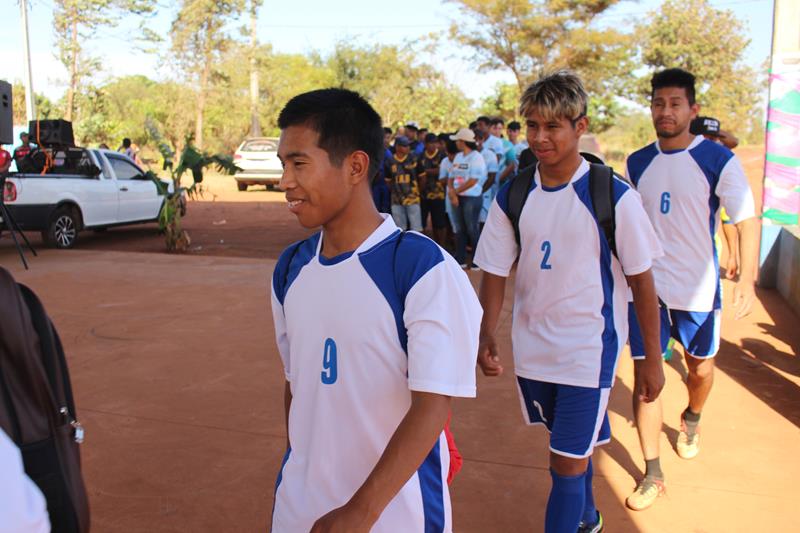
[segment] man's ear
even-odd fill
[[[351,185],[355,185],[364,180],[369,181],[369,168],[370,158],[364,151],[356,151],[349,155],[345,163],[348,173],[347,178]]]
[[[576,126],[576,130],[580,137],[581,136],[588,132],[589,124],[589,117],[584,115],[577,120]]]
[[[700,104],[699,104],[695,102],[690,108],[691,110],[691,119],[693,119],[699,116],[700,110]]]

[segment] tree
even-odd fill
[[[713,116],[721,121],[723,129],[730,130],[739,137],[748,136],[755,130],[760,130],[760,114],[762,82],[751,67],[744,65],[743,57],[750,40],[742,36],[747,34],[745,24],[736,18],[731,11],[714,8],[708,0],[666,0],[660,9],[652,12],[648,18],[649,22],[640,26],[636,32],[641,36],[642,61],[648,68],[648,73],[640,79],[640,100],[649,105],[650,88],[649,81],[653,72],[672,67],[684,68],[697,77],[697,98],[702,107],[701,113]]]
[[[218,64],[221,56],[232,42],[226,30],[226,20],[239,16],[244,8],[243,0],[182,0],[181,6],[171,27],[172,49],[179,64],[187,76],[197,85],[196,100],[194,141],[199,148],[203,148],[204,138],[204,115],[209,92],[217,74],[215,68]]]
[[[25,103],[26,91],[24,84],[18,81],[14,81],[12,88],[12,99],[13,121],[14,125],[23,125],[27,126],[27,119]],[[39,119],[46,119],[51,118],[55,115],[54,108],[54,104],[45,96],[41,94],[35,94],[35,98],[37,113]]]
[[[571,68],[581,75],[591,100],[591,126],[593,131],[601,131],[610,125],[617,110],[616,98],[629,95],[633,89],[630,84],[632,67],[630,50],[631,38],[613,29],[594,29],[592,23],[596,17],[620,0],[499,0],[492,2],[480,0],[450,0],[459,6],[462,16],[452,24],[450,32],[454,39],[472,50],[472,58],[480,70],[509,69],[516,79],[516,99],[513,89],[505,86],[498,88],[503,91],[495,96],[504,104],[498,111],[505,115],[510,111],[510,101],[516,100],[529,82],[547,72],[560,68]],[[474,24],[464,24],[465,20],[472,20]]]
[[[69,79],[64,112],[64,118],[70,121],[74,119],[76,95],[83,80],[99,69],[99,63],[86,53],[83,44],[101,27],[114,26],[124,15],[131,14],[141,15],[154,12],[155,0],[55,0],[54,13],[54,30],[60,59],[69,73]]]
[[[437,129],[450,129],[467,124],[472,114],[471,104],[461,91],[447,82],[442,73],[428,65],[417,65],[411,48],[386,45],[359,47],[340,42],[324,63],[333,74],[336,86],[356,91],[363,95],[382,116],[384,124],[391,126],[410,120],[426,121],[425,125]]]

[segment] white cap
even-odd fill
[[[462,141],[474,143],[476,142],[475,134],[471,129],[467,128],[461,128],[455,135],[451,135],[450,139],[454,141],[460,140]]]

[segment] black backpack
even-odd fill
[[[24,285],[17,284],[7,271],[0,267],[0,429],[4,430],[20,449],[26,473],[39,488],[45,497],[53,533],[86,533],[89,529],[88,499],[81,472],[79,444],[83,438],[83,429],[77,421],[69,375],[62,345],[57,332],[36,295]]]
[[[602,231],[614,256],[618,258],[615,237],[616,224],[615,217],[615,208],[613,198],[614,176],[616,175],[611,167],[603,164],[601,160],[595,156],[581,153],[587,160],[600,162],[590,162],[589,187],[595,216]],[[530,190],[537,165],[535,163],[520,170],[509,186],[508,207],[508,213],[514,229],[517,245],[521,247],[520,226],[520,217]]]

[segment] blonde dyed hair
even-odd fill
[[[586,115],[588,98],[582,82],[578,75],[569,70],[558,70],[541,78],[527,87],[520,100],[519,114],[525,118],[535,109],[547,120],[566,118],[572,121]]]

